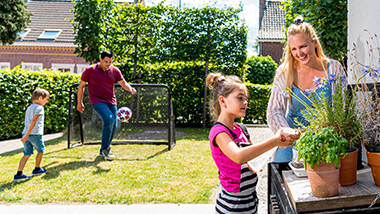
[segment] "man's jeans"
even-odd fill
[[[117,110],[117,106],[110,103],[106,103],[100,102],[92,105],[93,109],[99,114],[103,121],[102,138],[102,140],[100,152],[104,149],[110,148],[111,142],[115,134],[117,127],[117,114],[116,116]]]

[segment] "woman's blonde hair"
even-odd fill
[[[210,100],[210,114],[214,122],[216,121],[221,112],[221,107],[219,101],[219,97],[221,96],[226,97],[233,92],[236,88],[240,87],[244,87],[248,96],[248,90],[245,85],[238,76],[233,75],[229,75],[225,76],[220,73],[216,72],[214,73],[209,73],[207,76],[206,80],[206,84],[213,92],[212,100]]]
[[[317,59],[321,61],[324,70],[326,70],[324,66],[324,62],[327,58],[324,53],[322,47],[315,31],[313,27],[308,23],[303,21],[303,16],[297,16],[293,24],[290,25],[287,32],[287,37],[288,39],[285,46],[283,57],[282,69],[278,71],[277,79],[281,74],[286,73],[286,88],[292,89],[292,87],[294,80],[294,75],[296,71],[295,68],[299,66],[296,60],[293,56],[289,44],[289,37],[300,33],[304,33],[310,40],[316,42],[316,46],[315,51]]]

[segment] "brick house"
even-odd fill
[[[282,27],[285,26],[285,11],[281,10],[279,6],[280,6],[281,2],[279,1],[264,0],[260,0],[259,15],[259,36],[257,41],[259,46],[259,55],[267,56],[268,55],[272,57],[277,64],[279,64],[282,57],[284,45],[284,32],[282,31]]]
[[[17,39],[12,45],[0,45],[0,69],[5,67],[12,68],[24,63],[20,66],[24,69],[34,70],[47,69],[51,69],[63,71],[69,71],[75,73],[82,73],[89,64],[84,59],[79,57],[74,52],[77,45],[74,45],[75,32],[73,32],[73,26],[65,19],[74,20],[74,15],[72,11],[75,4],[70,0],[25,0],[28,10],[34,14],[31,18],[31,22],[23,32],[19,32],[21,39]],[[129,0],[115,0],[116,3],[128,3],[126,4],[140,3],[145,4],[145,1]]]
[[[34,14],[31,18],[31,22],[24,31],[19,33],[21,39],[17,39],[12,45],[0,45],[0,68],[5,67],[13,68],[23,62],[21,67],[25,69],[35,70],[44,69],[51,69],[65,71],[69,71],[75,73],[82,73],[84,69],[89,65],[84,59],[80,58],[74,53],[76,46],[74,40],[75,35],[73,31],[73,25],[64,19],[74,19],[73,14],[70,10],[74,7],[74,3],[69,0],[47,1],[39,0],[27,1],[27,9]]]

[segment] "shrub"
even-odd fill
[[[245,75],[245,81],[256,84],[269,84],[273,82],[274,75],[278,65],[277,64],[270,56],[252,56],[246,60],[246,64],[249,66]]]
[[[67,126],[69,93],[70,87],[73,83],[78,83],[80,79],[80,75],[69,73],[63,73],[56,71],[45,70],[39,71],[34,71],[24,70],[17,66],[11,70],[9,69],[4,69],[0,70],[0,119],[1,123],[0,128],[0,140],[3,140],[21,136],[21,133],[24,127],[24,122],[25,112],[28,106],[32,103],[31,99],[32,93],[36,88],[45,88],[51,95],[45,107],[44,133],[54,133],[62,131]]]
[[[205,63],[201,61],[188,61],[186,62],[181,61],[169,63],[168,62],[151,65],[138,65],[138,68],[141,68],[142,72],[142,76],[141,83],[150,84],[167,84],[171,89],[173,101],[173,107],[176,125],[195,126],[200,126],[203,119],[203,109],[205,70]],[[210,63],[208,72],[221,72],[225,74],[233,74],[242,77],[243,69],[232,67],[228,67],[216,66]],[[129,62],[124,64],[115,64],[122,72],[126,80],[132,80],[133,68]],[[209,99],[205,102],[207,102],[206,114],[209,115],[208,111],[209,103]],[[211,125],[209,116],[207,116],[206,124]]]
[[[245,83],[249,91],[249,95],[248,107],[246,112],[246,116],[243,119],[243,123],[248,124],[265,124],[267,123],[266,116],[267,107],[269,100],[270,95],[272,86],[270,85],[262,85],[249,83]]]

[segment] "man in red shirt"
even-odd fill
[[[114,90],[114,83],[116,82],[120,84],[125,90],[135,94],[136,92],[135,88],[131,87],[124,79],[119,69],[111,65],[112,59],[112,54],[107,51],[101,53],[100,62],[85,69],[82,75],[78,90],[77,103],[77,110],[82,113],[84,112],[83,96],[86,84],[88,82],[88,86],[90,102],[94,110],[99,114],[103,121],[102,140],[100,151],[100,156],[104,156],[105,160],[113,160],[115,157],[110,150],[111,149],[110,145],[116,131],[117,121],[117,102]]]

